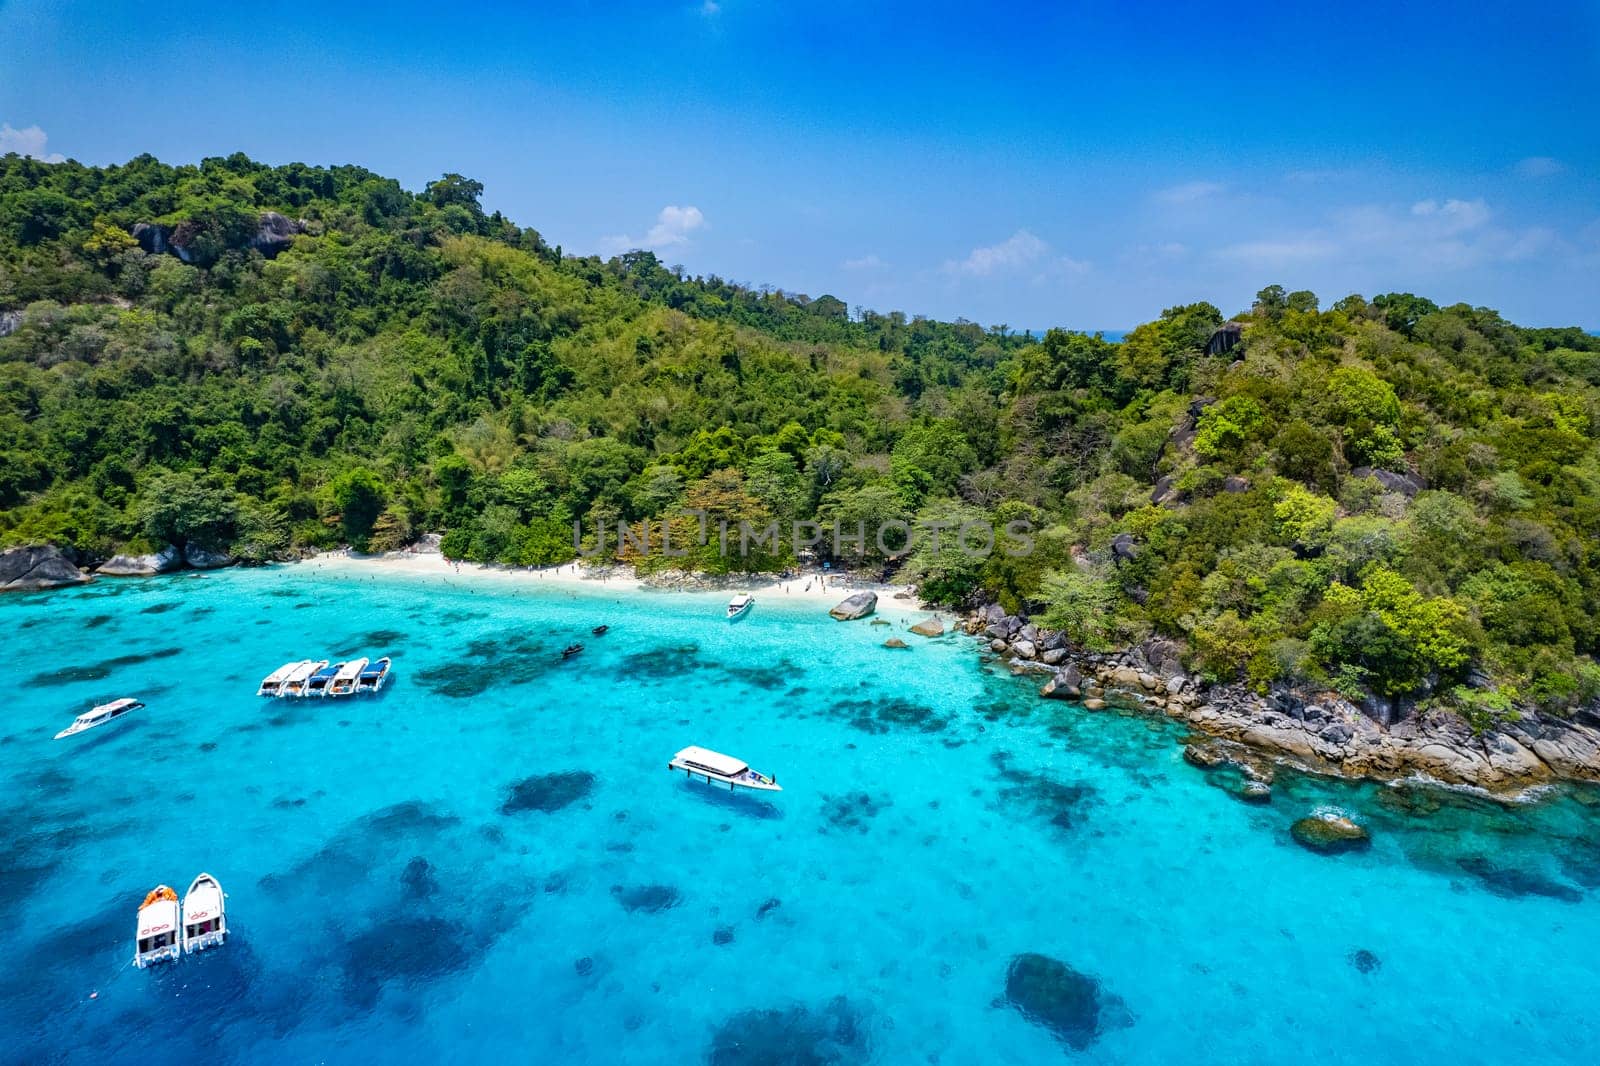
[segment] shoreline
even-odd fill
[[[578,561],[550,567],[523,567],[450,561],[438,553],[401,551],[370,555],[343,550],[322,553],[280,565],[289,568],[309,565],[333,573],[380,573],[417,578],[487,582],[509,587],[562,589],[625,594],[650,593],[750,593],[766,604],[785,603],[831,609],[848,596],[868,590],[878,596],[878,610],[939,616],[949,630],[960,626],[960,612],[927,606],[910,587],[867,581],[851,573],[808,571],[786,580],[775,574],[715,575],[673,571],[641,576],[626,564],[593,568]]]

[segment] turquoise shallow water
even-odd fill
[[[1286,1054],[1327,1062],[1592,1062],[1600,1036],[1600,796],[1571,791],[1513,809],[1451,796],[1280,776],[1271,806],[1247,807],[1181,759],[1175,726],[1035,699],[1031,686],[982,663],[966,637],[882,649],[890,631],[766,597],[744,622],[723,622],[720,596],[608,594],[298,568],[120,581],[0,602],[13,689],[0,719],[0,903],[10,943],[0,982],[7,1061],[791,1063],[1280,1062]],[[128,967],[136,903],[158,881],[182,887],[203,868],[226,886],[234,938],[227,948],[154,973]],[[282,660],[310,655],[394,654],[395,679],[379,698],[350,701],[262,701],[256,681]],[[1073,1031],[1053,1032],[1006,1002],[1007,967],[1022,953],[1050,955],[1100,983]],[[777,775],[786,790],[770,801],[687,784],[663,767],[688,742],[732,752]],[[1286,833],[1295,817],[1334,803],[1373,829],[1372,850],[1333,858],[1306,853]],[[72,740],[51,739],[77,712],[118,694],[148,700],[133,719]],[[556,653],[576,638],[589,650],[564,665]]]

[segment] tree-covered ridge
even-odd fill
[[[1283,679],[1452,703],[1475,717],[1509,713],[1520,700],[1558,708],[1594,699],[1600,478],[1600,343],[1578,330],[1520,329],[1484,308],[1438,306],[1410,294],[1345,298],[1324,312],[1314,295],[1268,287],[1245,315],[1237,348],[1209,344],[1224,316],[1208,303],[1174,307],[1118,342],[1054,329],[1043,337],[847,309],[846,304],[689,276],[645,253],[578,259],[479,206],[479,185],[451,174],[417,194],[357,167],[262,166],[239,155],[176,168],[144,156],[118,168],[40,163],[12,155],[0,160],[0,354],[0,538],[67,545],[89,559],[170,541],[262,559],[335,544],[395,548],[423,529],[444,529],[450,555],[533,565],[572,557],[571,521],[671,525],[690,507],[717,519],[878,525],[891,520],[1031,522],[1035,549],[1026,559],[919,546],[907,566],[927,595],[958,602],[980,591],[1040,613],[1088,645],[1126,643],[1153,631],[1185,637],[1205,671],[1264,684]],[[699,547],[689,561],[709,569],[791,562],[782,544],[743,560]],[[871,536],[839,549],[845,563],[884,564]],[[258,239],[270,211],[300,232],[275,243]],[[650,567],[667,561],[629,546],[623,556]]]

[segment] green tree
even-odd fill
[[[346,540],[358,550],[365,551],[375,524],[387,501],[387,493],[383,479],[373,471],[362,467],[354,467],[339,474],[331,484],[331,493],[334,504],[338,510],[341,529]]]

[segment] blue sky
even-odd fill
[[[692,271],[846,300],[850,304],[1021,327],[1126,328],[1175,303],[1207,298],[1232,313],[1269,282],[1322,295],[1400,290],[1495,307],[1527,325],[1600,323],[1600,2],[1250,3],[879,4],[866,0],[467,4],[149,4],[0,0],[0,148],[109,164],[147,150],[173,163],[241,151],[271,162],[359,163],[415,188],[449,169],[486,182],[485,202],[571,251],[608,253],[643,244]]]

